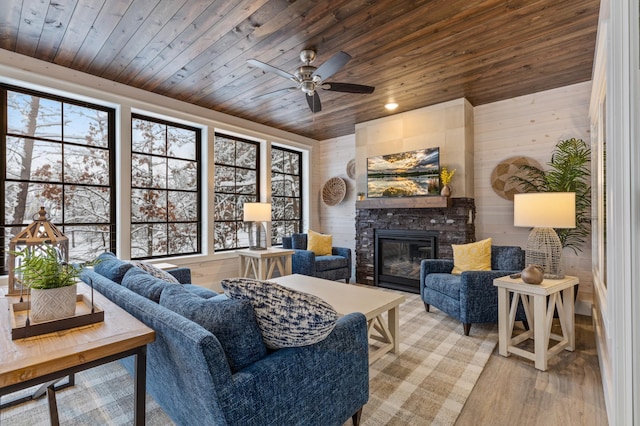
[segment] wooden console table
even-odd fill
[[[515,354],[535,362],[535,368],[543,371],[547,370],[549,358],[564,350],[573,351],[575,346],[574,287],[578,282],[578,278],[570,276],[557,280],[545,279],[540,285],[525,284],[520,278],[514,279],[507,276],[494,279],[494,286],[498,287],[499,354],[503,356]],[[515,319],[519,299],[522,303],[530,329],[512,338]],[[561,336],[550,332],[556,308],[559,318],[562,332]],[[516,346],[530,338],[534,339],[534,353]],[[553,347],[549,348],[550,339],[558,341]],[[509,293],[513,293],[513,298],[509,304]],[[532,298],[533,304],[533,313],[530,308]]]
[[[134,355],[136,359],[135,366],[135,406],[134,421],[135,425],[145,425],[146,369],[146,345],[155,340],[155,332],[98,292],[94,292],[94,304],[104,310],[104,321],[86,326],[11,341],[11,325],[8,313],[9,303],[15,303],[20,298],[0,296],[0,386],[0,397],[43,383],[40,394],[44,393],[45,387],[49,402],[49,410],[52,425],[59,425],[55,394],[55,383],[68,376],[70,384],[73,385],[73,375],[78,372],[119,359]],[[78,293],[90,295],[90,289],[85,283],[78,283]],[[6,402],[3,406],[15,405],[15,401]],[[18,401],[24,401],[32,398],[26,397]]]
[[[292,257],[294,250],[275,248],[274,247],[263,250],[256,250],[244,249],[236,251],[239,257],[239,273],[241,277],[251,277],[262,280],[268,279],[272,278],[276,268],[281,276],[290,275],[292,271]]]

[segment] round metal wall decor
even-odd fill
[[[505,199],[513,201],[514,194],[523,193],[517,182],[512,181],[511,177],[521,174],[520,167],[524,165],[532,166],[541,169],[543,168],[538,161],[529,157],[518,156],[509,158],[499,163],[492,172],[491,177],[491,185],[496,194]]]
[[[326,206],[334,206],[340,203],[344,198],[346,194],[346,182],[341,178],[337,177],[333,177],[324,183],[322,190],[322,200]]]

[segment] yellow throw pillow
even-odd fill
[[[454,261],[454,267],[451,273],[458,275],[465,271],[478,271],[491,270],[491,250],[492,238],[488,238],[474,243],[459,245],[452,245]]]
[[[332,255],[332,236],[322,234],[309,230],[308,233],[307,249],[314,252],[316,256]]]

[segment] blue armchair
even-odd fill
[[[493,283],[493,279],[519,272],[524,268],[525,253],[519,246],[491,246],[491,271],[466,271],[459,275],[450,274],[454,265],[452,259],[425,259],[421,262],[420,285],[420,293],[428,313],[432,305],[463,323],[464,333],[468,337],[472,323],[496,323],[498,318],[498,303],[497,290]],[[515,319],[523,322],[526,318],[521,304]],[[525,322],[525,328],[529,327]]]
[[[295,274],[301,274],[331,280],[337,280],[344,279],[347,284],[350,280],[351,274],[351,251],[349,248],[333,247],[331,255],[321,256],[316,256],[313,251],[307,250],[307,234],[299,233],[295,233],[290,237],[283,237],[283,248],[288,249],[294,249],[295,253],[292,257],[292,272]]]

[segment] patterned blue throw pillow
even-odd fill
[[[232,299],[248,300],[252,303],[263,340],[268,348],[273,349],[311,345],[323,340],[329,335],[335,326],[338,316],[333,307],[323,300],[316,296],[296,291],[272,282],[243,278],[222,280],[221,284],[226,294]]]

